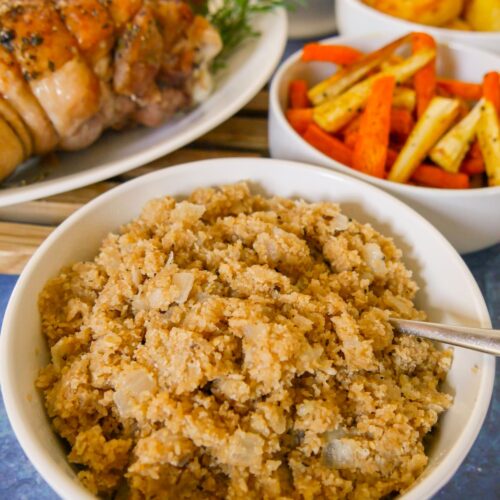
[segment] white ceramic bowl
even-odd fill
[[[356,179],[316,167],[276,160],[238,158],[197,162],[162,170],[127,183],[104,194],[74,213],[49,236],[29,262],[18,281],[7,308],[0,338],[0,374],[4,399],[10,422],[26,454],[43,477],[62,498],[74,500],[93,498],[77,481],[73,471],[67,462],[63,448],[53,432],[34,384],[39,369],[47,363],[48,355],[46,344],[41,334],[37,303],[38,294],[47,280],[57,274],[62,266],[94,256],[104,236],[138,215],[141,208],[150,198],[166,195],[183,196],[200,186],[214,186],[248,179],[268,193],[291,197],[302,197],[310,201],[331,200],[342,203],[346,213],[361,221],[371,222],[376,229],[394,237],[396,243],[405,253],[405,263],[412,271],[421,288],[417,300],[418,306],[426,310],[431,321],[487,327],[491,326],[486,306],[476,283],[462,260],[452,247],[429,223],[410,208],[388,194]],[[495,358],[456,347],[452,367],[446,382],[446,390],[455,395],[455,403],[443,416],[431,448],[429,465],[419,480],[403,498],[413,500],[428,498],[450,479],[471,447],[481,427],[490,400],[494,377]]]
[[[294,79],[305,79],[312,85],[332,74],[332,65],[323,63],[303,63],[300,59],[300,51],[291,56],[283,63],[275,74],[270,88],[269,131],[269,140],[271,156],[275,158],[303,161],[331,168],[374,184],[396,196],[410,205],[432,222],[450,241],[460,253],[467,253],[488,247],[500,241],[500,186],[465,190],[449,190],[420,187],[396,183],[370,176],[348,167],[330,158],[311,146],[296,133],[287,121],[283,111],[286,105],[289,82]],[[485,72],[500,67],[500,56],[455,44],[438,46],[438,75],[450,76],[469,81],[480,81]],[[394,39],[393,35],[374,35],[329,38],[323,42],[350,45],[367,52],[373,51]]]
[[[424,31],[434,36],[436,40],[443,43],[458,42],[468,46],[479,48],[500,53],[500,33],[494,32],[464,31],[434,27],[411,22],[388,15],[366,5],[360,0],[336,0],[336,19],[338,29],[341,35],[358,35],[371,32],[382,33],[389,33],[393,35],[398,35],[414,31]]]

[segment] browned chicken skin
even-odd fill
[[[124,95],[133,96],[140,101],[151,102],[158,97],[158,88],[156,82],[156,77],[161,66],[163,47],[163,40],[156,21],[152,7],[146,2],[134,17],[132,21],[128,23],[120,37],[115,53],[114,64],[115,69],[113,84],[115,92]]]
[[[161,77],[163,81],[178,85],[183,83],[189,74],[193,61],[194,54],[193,47],[188,46],[189,29],[195,20],[191,9],[185,4],[178,5],[173,2],[160,0],[156,6],[156,14],[160,24],[163,28],[163,39],[165,50],[162,56],[162,60]]]
[[[116,37],[113,17],[102,1],[98,0],[56,0],[55,5],[67,28],[75,38],[82,55],[99,78],[108,79],[112,77],[111,54]]]
[[[98,79],[81,56],[76,40],[67,29],[51,1],[45,0],[18,0],[10,2],[14,6],[0,14],[0,22],[3,29],[13,34],[12,44],[13,54],[21,68],[24,77],[61,138],[70,136],[88,119],[98,111],[100,102],[100,89]]]
[[[135,15],[139,10],[143,4],[143,0],[105,0],[107,4],[110,13],[114,21],[115,26],[118,31],[120,31],[125,27],[128,22],[132,20]]]
[[[75,150],[91,145],[107,127],[118,129],[136,124],[154,126],[162,123],[176,112],[202,100],[210,90],[209,63],[221,49],[220,37],[207,21],[193,14],[189,6],[180,0],[0,0],[0,130],[11,130],[8,142],[14,152],[0,160],[0,179],[9,174],[19,163],[19,151],[23,152],[21,162],[33,153],[42,154],[55,149]]]

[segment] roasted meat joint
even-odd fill
[[[32,155],[42,155],[54,150],[78,150],[88,146],[98,139],[104,130],[111,128],[117,130],[136,125],[157,126],[179,111],[187,109],[206,98],[212,87],[210,63],[222,48],[220,36],[205,18],[196,15],[187,3],[173,0],[0,0],[0,180],[6,177],[20,164]]]

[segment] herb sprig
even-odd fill
[[[303,1],[299,0],[212,0],[204,1],[199,3],[194,0],[196,10],[210,21],[213,26],[218,30],[221,36],[223,44],[223,48],[221,52],[214,61],[213,69],[216,70],[224,66],[227,59],[232,52],[237,47],[244,41],[260,34],[252,25],[252,19],[254,15],[271,11],[278,8],[283,8],[291,10]]]

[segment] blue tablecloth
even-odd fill
[[[454,477],[434,498],[441,500],[454,500],[465,497],[473,499],[478,498],[485,500],[500,498],[500,439],[499,435],[500,409],[500,369],[497,364],[496,378],[493,399],[485,423],[477,440],[468,456]],[[58,498],[34,469],[19,446],[9,424],[2,401],[0,401],[0,499],[31,500],[45,500]],[[486,299],[494,326],[500,329],[500,244],[486,250],[466,256],[465,260],[475,277]],[[9,297],[17,279],[15,276],[0,275],[0,317],[2,318]]]

